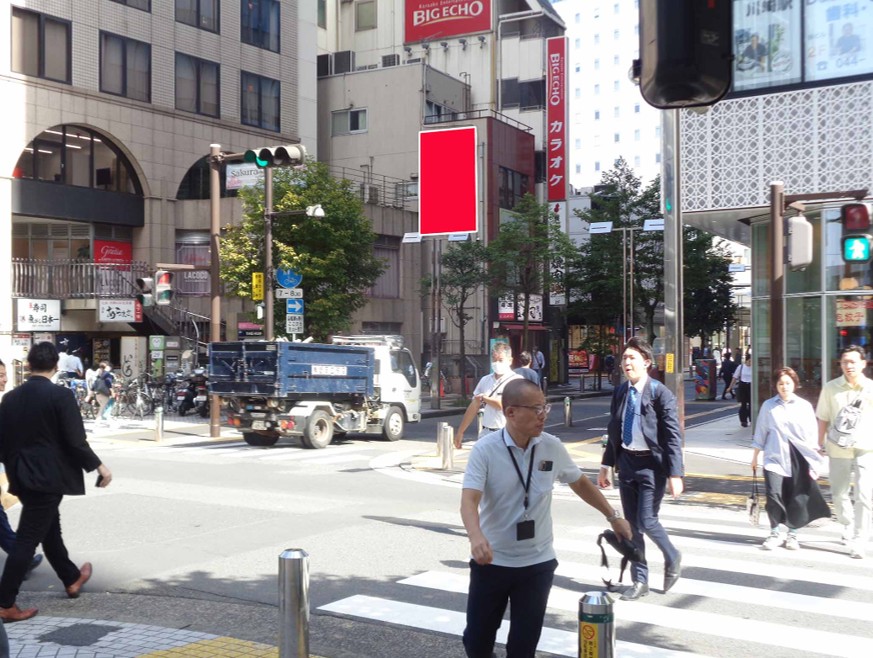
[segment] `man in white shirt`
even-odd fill
[[[507,385],[503,395],[503,407],[506,420],[505,428],[482,437],[473,447],[465,473],[461,501],[461,515],[471,545],[470,580],[467,607],[467,624],[462,638],[468,658],[491,658],[497,632],[509,602],[510,620],[506,655],[516,658],[533,658],[542,629],[544,616],[557,562],[553,545],[551,502],[556,481],[567,484],[574,493],[604,516],[618,536],[627,539],[631,537],[630,526],[575,464],[560,439],[542,431],[549,409],[542,391],[528,379],[516,378]]]
[[[871,530],[871,498],[873,494],[873,382],[863,374],[866,364],[864,349],[856,345],[850,345],[842,350],[840,360],[843,375],[827,382],[821,391],[816,409],[819,429],[819,446],[827,451],[829,459],[829,477],[833,504],[838,523],[843,526],[842,543],[848,546],[851,558],[864,559]],[[862,414],[858,426],[852,437],[855,441],[851,447],[841,447],[826,439],[828,431],[842,408],[857,401],[861,403]],[[852,509],[850,495],[853,469],[856,475],[854,515]]]
[[[512,352],[509,344],[500,342],[494,345],[491,353],[492,373],[482,377],[473,392],[473,398],[466,411],[459,425],[454,438],[454,444],[456,448],[461,448],[464,433],[476,417],[481,408],[483,412],[483,420],[482,435],[501,429],[505,426],[505,420],[501,400],[504,387],[511,381],[521,377],[511,370],[512,358]]]

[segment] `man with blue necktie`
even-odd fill
[[[602,488],[610,487],[609,468],[617,468],[620,494],[624,513],[633,530],[633,543],[644,556],[644,534],[648,536],[664,554],[664,589],[665,594],[678,580],[681,573],[681,554],[672,544],[658,517],[661,502],[668,484],[674,500],[682,493],[684,470],[681,433],[675,396],[664,385],[648,376],[648,370],[654,361],[651,345],[634,336],[628,341],[622,356],[622,368],[628,380],[613,392],[607,440],[597,484]],[[622,600],[636,600],[648,594],[648,564],[642,561],[630,563],[633,586],[623,593]]]

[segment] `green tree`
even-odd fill
[[[311,161],[301,168],[278,168],[274,170],[274,212],[290,214],[274,217],[272,232],[273,264],[278,269],[291,269],[303,275],[306,333],[321,341],[350,327],[353,314],[367,303],[367,292],[385,269],[385,263],[373,255],[375,236],[351,181],[334,179],[324,164]],[[221,276],[228,293],[244,297],[251,297],[251,273],[263,271],[264,225],[263,186],[240,191],[245,216],[240,224],[226,227],[220,244]],[[274,331],[277,336],[286,336],[284,314],[276,313]],[[326,215],[322,218],[306,216],[304,208],[320,203]]]
[[[726,325],[734,320],[738,308],[732,300],[730,265],[731,256],[728,250],[708,233],[686,226],[684,230],[684,293],[683,297],[685,333],[688,337],[699,336],[704,344],[708,344],[711,335],[724,329]]]
[[[519,304],[523,319],[523,333],[522,344],[529,349],[528,332],[531,301],[534,295],[543,295],[546,290],[548,281],[548,269],[552,254],[562,252],[565,247],[566,237],[560,229],[557,216],[549,212],[547,204],[539,204],[533,195],[525,193],[512,212],[512,219],[501,223],[498,233],[488,246],[489,288],[493,296],[509,296]]]
[[[487,264],[487,250],[480,241],[450,242],[447,251],[442,254],[440,282],[442,303],[448,313],[453,324],[459,329],[460,347],[460,373],[463,392],[466,379],[466,348],[465,327],[473,317],[468,311],[468,305],[472,297],[486,284],[488,275]]]

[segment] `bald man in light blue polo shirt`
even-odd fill
[[[584,501],[602,513],[619,536],[630,539],[632,535],[630,526],[575,464],[559,439],[542,431],[549,408],[539,387],[524,378],[508,382],[503,392],[502,405],[507,427],[478,439],[470,455],[463,483],[461,514],[471,544],[470,579],[467,607],[467,625],[462,638],[468,658],[491,658],[497,632],[507,605],[511,601],[507,655],[516,658],[533,658],[541,632],[549,593],[557,563],[553,542],[551,511],[552,492],[556,481],[564,482]]]

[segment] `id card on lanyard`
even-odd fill
[[[536,445],[531,446],[531,451],[526,483],[520,468],[513,454],[510,446],[505,444],[512,462],[524,491],[524,497],[523,501],[524,511],[524,519],[516,524],[517,541],[529,540],[535,538],[535,520],[527,518],[527,512],[529,505],[529,493],[532,476]]]

